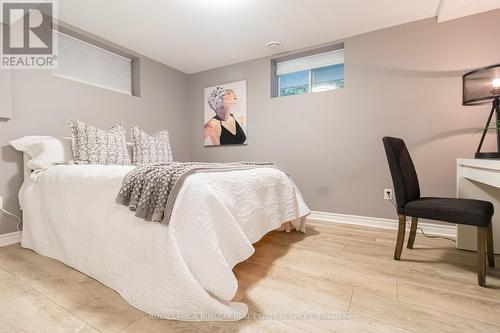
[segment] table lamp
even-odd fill
[[[482,134],[477,150],[475,154],[475,158],[480,159],[500,159],[500,64],[478,69],[464,74],[462,78],[463,84],[463,105],[466,106],[486,104],[492,101],[492,108]],[[495,126],[492,128],[496,129],[497,143],[497,152],[480,152],[487,132],[490,127],[493,113],[496,113],[496,119]]]

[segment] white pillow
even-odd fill
[[[45,169],[57,164],[67,164],[73,157],[71,142],[71,138],[61,138],[49,136],[26,136],[8,142],[17,150],[26,153],[31,159],[27,162],[27,167],[33,170]]]

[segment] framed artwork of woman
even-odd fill
[[[242,144],[246,144],[247,139],[246,132],[247,103],[246,96],[246,80],[233,82],[210,87],[204,89],[204,142],[205,146],[237,145]]]

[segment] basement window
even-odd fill
[[[344,52],[343,45],[340,46],[336,45],[333,50],[325,51],[324,49],[310,52],[282,59],[273,60],[272,65],[274,71],[271,93],[272,97],[279,97],[295,95],[300,95],[305,93],[325,91],[344,88]]]
[[[124,56],[104,48],[70,35],[58,31],[58,68],[53,71],[53,75],[59,77],[102,88],[130,95],[136,95],[133,91],[133,57]]]

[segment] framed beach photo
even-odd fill
[[[204,146],[242,145],[247,143],[247,95],[246,80],[221,84],[214,86],[208,87],[204,89]]]

